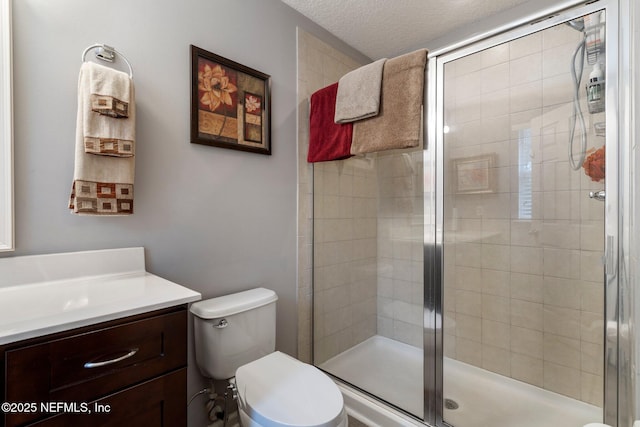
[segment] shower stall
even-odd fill
[[[425,101],[425,143],[415,149],[383,152],[340,161],[314,164],[313,172],[313,362],[349,389],[394,410],[408,423],[461,427],[512,426],[582,427],[586,423],[606,422],[612,426],[628,427],[619,412],[627,411],[630,397],[619,393],[619,378],[627,368],[618,363],[619,289],[619,250],[621,163],[624,135],[619,134],[620,127],[618,1],[601,0],[545,13],[429,55]]]

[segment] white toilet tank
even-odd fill
[[[233,377],[237,368],[275,351],[275,333],[277,296],[274,291],[263,288],[257,288],[249,290],[193,303],[190,310],[194,315],[194,332],[196,359],[201,373],[208,378],[223,380]]]

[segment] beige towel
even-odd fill
[[[424,94],[425,68],[427,52],[424,48],[411,53],[387,60],[384,66],[380,110],[377,116],[363,120],[354,123],[353,138],[351,149],[352,154],[361,154],[392,149],[416,147],[420,143],[421,120],[421,110]]]
[[[88,215],[128,215],[133,213],[133,189],[135,165],[135,157],[116,157],[105,155],[98,155],[85,151],[85,143],[87,132],[88,115],[100,116],[101,119],[117,122],[124,120],[131,121],[128,132],[133,136],[135,132],[135,97],[132,83],[130,90],[129,117],[125,119],[120,119],[91,112],[91,99],[89,95],[88,72],[88,67],[86,62],[80,70],[78,89],[78,104],[76,134],[74,175],[69,206],[73,213]]]
[[[79,89],[84,95],[89,98],[87,107],[83,113],[83,127],[85,151],[94,154],[119,157],[129,157],[134,155],[135,147],[135,107],[133,97],[133,84],[128,74],[91,62],[86,62],[82,65]]]
[[[383,68],[384,64],[387,59],[383,58],[352,71],[340,78],[338,88],[336,101],[334,121],[341,124],[360,120],[378,115],[379,110]]]

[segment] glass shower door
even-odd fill
[[[597,196],[605,187],[604,150],[607,123],[605,108],[605,12],[594,10],[575,19],[444,62],[443,71],[443,287],[443,420],[454,427],[525,427],[529,426],[576,427],[603,420],[604,358],[604,243],[605,205]]]
[[[424,408],[423,379],[423,187],[422,146],[415,149],[395,150],[314,165],[314,239],[313,243],[314,287],[314,364],[343,381],[416,417],[423,418]]]

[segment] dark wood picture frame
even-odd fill
[[[272,151],[271,146],[270,124],[271,108],[270,89],[271,77],[266,74],[207,51],[191,45],[191,143],[201,144],[270,155]]]

